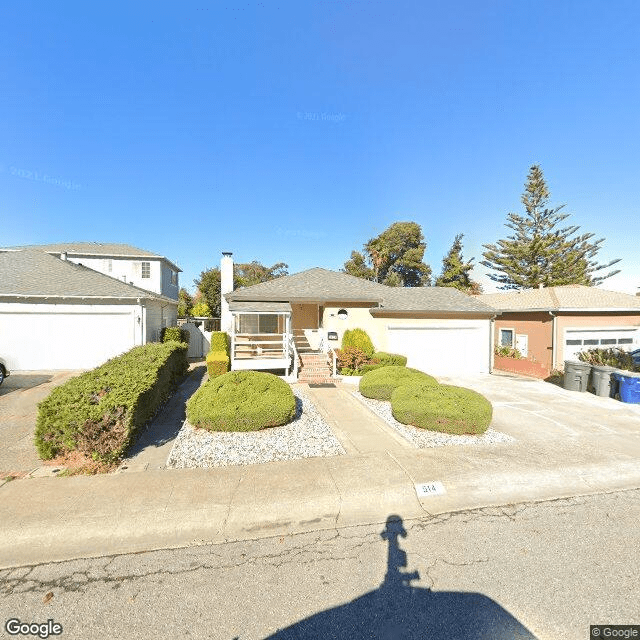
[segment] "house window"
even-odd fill
[[[238,333],[245,334],[278,333],[278,316],[275,314],[240,314],[238,317]]]
[[[501,346],[514,347],[514,329],[500,329],[500,334],[499,341]]]
[[[177,285],[178,283],[178,274],[177,272],[172,270],[171,273],[171,284],[173,285]]]
[[[143,260],[141,269],[142,273],[142,278],[150,278],[150,262],[144,262]]]

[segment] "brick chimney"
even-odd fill
[[[233,257],[231,252],[223,252],[222,255],[220,270],[221,278],[221,330],[231,334],[232,322],[232,316],[229,310],[229,306],[223,294],[229,293],[233,291]]]

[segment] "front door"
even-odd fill
[[[528,334],[516,334],[516,343],[515,348],[519,351],[522,356],[526,358],[528,355]]]
[[[318,304],[308,304],[292,304],[292,330],[297,331],[307,329],[319,329],[319,311]]]

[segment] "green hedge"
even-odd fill
[[[77,449],[96,460],[113,462],[124,454],[137,430],[153,416],[162,402],[169,397],[177,382],[188,370],[187,354],[188,344],[173,342],[153,343],[138,347],[56,387],[46,399],[39,404],[35,435],[35,444],[41,458],[48,459]]]
[[[392,415],[399,422],[430,430],[459,435],[466,434],[483,434],[492,421],[492,405],[484,396],[472,390],[454,386],[425,384],[416,380],[400,386],[394,390],[391,396]]]
[[[371,358],[374,352],[374,347],[369,335],[362,329],[356,328],[349,330],[345,330],[342,340],[342,348],[343,350],[349,347],[355,347],[362,350],[366,354],[367,358]]]
[[[230,359],[225,351],[210,351],[206,358],[206,365],[209,378],[211,378],[222,375],[228,372],[230,368]]]
[[[186,343],[188,344],[190,340],[190,335],[189,331],[181,327],[176,326],[172,327],[166,327],[161,330],[160,341],[165,342],[174,341]]]
[[[221,332],[212,332],[211,336],[210,347],[211,352],[221,351],[225,352],[230,357],[230,339],[227,333],[219,331]]]
[[[412,368],[397,366],[388,366],[373,370],[367,373],[360,379],[359,390],[362,395],[369,398],[381,400],[390,400],[393,391],[399,386],[415,380],[421,381],[429,385],[435,386],[438,384],[435,379],[425,373]]]
[[[187,419],[194,426],[214,431],[254,431],[269,427],[285,424],[294,418],[296,410],[295,397],[289,385],[273,374],[253,371],[234,371],[213,379],[201,386],[187,403]]]
[[[402,355],[384,352],[375,352],[372,357],[372,360],[378,361],[382,366],[406,366],[407,362],[407,357]]]

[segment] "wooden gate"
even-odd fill
[[[202,358],[205,354],[205,338],[199,327],[197,327],[193,322],[188,322],[181,325],[181,328],[185,329],[189,332],[190,336],[188,354],[187,354],[189,358]]]

